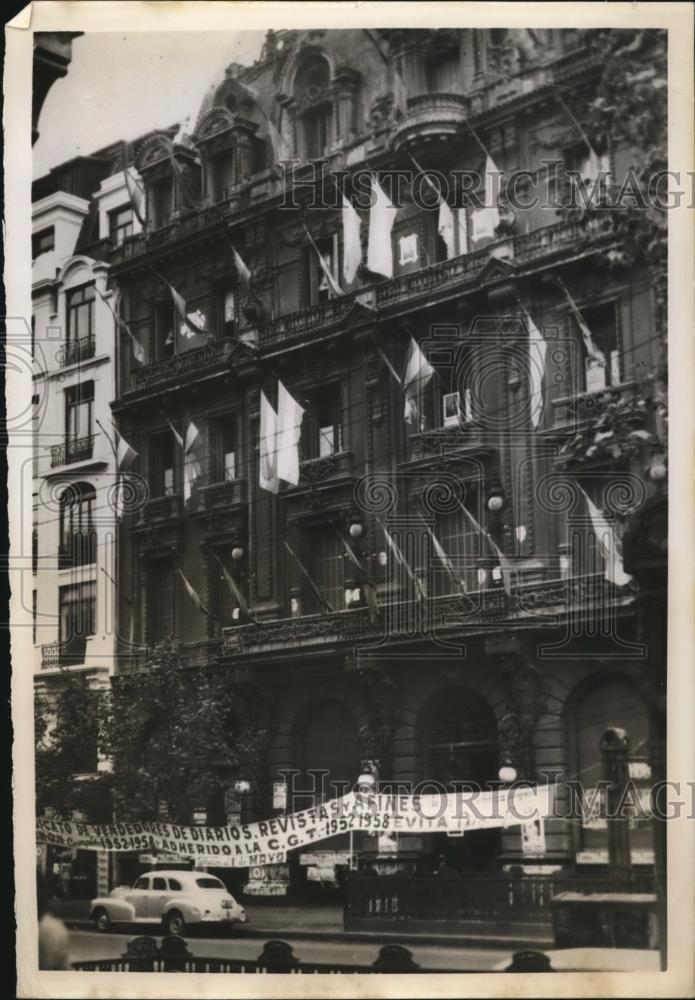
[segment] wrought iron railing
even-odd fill
[[[183,517],[183,498],[181,494],[171,494],[150,499],[141,509],[139,519],[141,524],[146,523],[177,520]]]
[[[131,383],[129,391],[140,390],[160,385],[182,377],[189,378],[199,376],[219,366],[227,360],[236,347],[235,343],[227,338],[217,341],[210,341],[203,346],[177,354],[169,358],[146,365],[132,372],[130,377]]]
[[[91,459],[93,456],[94,435],[90,435],[77,439],[68,439],[64,444],[51,446],[51,467],[53,468],[80,461]]]
[[[236,479],[201,487],[199,491],[199,510],[210,510],[229,507],[234,505],[247,503],[247,484],[245,479]]]
[[[62,367],[93,358],[95,354],[95,336],[91,334],[82,338],[69,341],[61,347],[58,356],[59,362]]]
[[[66,641],[59,641],[41,645],[41,669],[45,670],[84,664],[87,636],[76,636]]]

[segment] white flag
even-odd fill
[[[418,417],[418,398],[420,393],[434,373],[434,370],[425,358],[416,341],[411,337],[408,357],[405,374],[403,380],[403,385],[405,396],[405,404],[404,415],[405,421],[413,426],[417,427]]]
[[[532,426],[536,428],[540,422],[544,407],[543,382],[545,371],[545,361],[547,349],[547,344],[529,313],[524,309],[528,329],[529,343],[529,402]]]
[[[438,232],[446,246],[447,254],[448,259],[455,256],[454,219],[452,211],[446,201],[442,199],[439,206],[438,228]]]
[[[282,382],[278,382],[277,441],[277,477],[297,486],[299,482],[299,451],[298,447],[304,410],[289,393]]]
[[[604,559],[605,567],[604,575],[605,579],[617,586],[624,586],[632,580],[632,576],[623,570],[622,546],[614,525],[609,522],[602,511],[595,506],[583,489],[579,487],[585,498],[592,522],[597,542]]]
[[[372,189],[375,200],[370,210],[368,244],[368,255],[367,268],[375,273],[381,274],[389,278],[393,276],[393,257],[391,237],[391,231],[394,223],[397,210],[373,176],[372,181]]]
[[[486,155],[484,201],[483,206],[472,213],[472,239],[476,241],[483,238],[494,238],[496,229],[500,221],[500,217],[497,205],[497,195],[494,174],[500,173],[491,157]]]
[[[279,488],[279,484],[277,464],[277,431],[278,417],[263,391],[261,391],[260,424],[259,459],[259,483],[260,487],[277,495]]]
[[[187,427],[184,444],[184,485],[183,489],[184,501],[187,505],[191,497],[193,484],[201,474],[200,464],[194,452],[194,448],[200,437],[199,431],[191,420]]]
[[[360,231],[361,223],[360,216],[350,202],[343,196],[342,218],[343,232],[343,277],[348,284],[353,281],[361,260],[361,252]]]

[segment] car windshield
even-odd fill
[[[196,880],[196,885],[201,888],[206,889],[211,889],[224,890],[225,888],[224,884],[216,878],[200,878]]]

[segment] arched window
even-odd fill
[[[586,860],[608,861],[608,845],[607,822],[602,813],[600,800],[596,794],[597,785],[604,779],[603,762],[600,746],[602,736],[608,728],[616,727],[625,730],[630,742],[629,777],[644,808],[635,810],[639,814],[630,819],[630,843],[633,860],[650,860],[652,847],[651,821],[646,816],[651,772],[649,762],[649,726],[647,710],[639,694],[626,678],[610,678],[589,689],[576,703],[572,715],[570,731],[572,745],[571,764],[571,777],[579,782],[583,793],[583,813],[578,819],[575,847],[584,854]]]
[[[327,62],[323,57],[316,55],[307,60],[298,72],[294,87],[294,96],[298,109],[299,150],[302,157],[306,159],[320,158],[328,153],[334,138],[334,109],[329,89],[330,79],[330,70]]]
[[[94,512],[96,499],[95,488],[87,483],[75,483],[64,490],[60,502],[60,534],[59,563],[61,568],[82,566],[96,562],[96,531],[94,521]]]

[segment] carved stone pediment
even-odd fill
[[[194,138],[196,143],[206,139],[220,132],[225,131],[233,127],[235,123],[235,115],[227,108],[220,106],[215,106],[204,116],[197,126]]]
[[[173,153],[174,149],[173,143],[169,136],[164,133],[157,133],[146,140],[139,149],[135,158],[135,163],[136,169],[140,172],[169,157]]]

